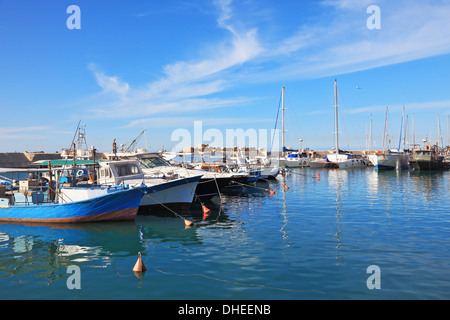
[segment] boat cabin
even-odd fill
[[[144,179],[144,174],[142,170],[137,161],[127,160],[122,160],[120,161],[111,161],[99,162],[99,167],[97,176],[98,178],[98,183],[102,185],[107,184],[105,185],[138,184],[143,183]]]

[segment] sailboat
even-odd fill
[[[281,107],[282,113],[282,152],[281,156],[277,159],[280,167],[289,168],[303,167],[308,166],[310,161],[306,154],[307,153],[300,152],[286,148],[285,145],[285,106],[284,102],[285,92],[285,88],[283,85],[282,90],[282,109]]]
[[[328,154],[324,159],[317,159],[310,162],[310,167],[319,168],[347,168],[361,166],[366,166],[365,159],[356,159],[355,155],[349,154],[341,154],[339,147],[338,119],[338,97],[337,80],[335,79],[334,83],[335,105],[335,153]]]
[[[408,163],[409,157],[407,153],[406,154],[404,150],[400,150],[400,142],[399,143],[399,150],[392,150],[386,149],[388,145],[389,140],[388,135],[388,108],[386,108],[385,124],[383,142],[383,151],[379,151],[375,154],[369,156],[369,160],[370,160],[377,170],[388,170],[399,169],[397,170],[406,169],[409,167]],[[400,140],[401,142],[401,133],[400,135]],[[403,125],[403,119],[402,121],[402,127]],[[404,114],[404,108],[403,111]]]

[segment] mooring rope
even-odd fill
[[[309,293],[313,293],[325,295],[326,293],[322,291],[316,290],[303,290],[284,288],[269,286],[261,284],[251,283],[243,283],[209,276],[202,274],[187,274],[171,273],[155,268],[149,268],[155,271],[169,276],[186,277],[202,277],[207,279],[239,286],[258,287],[274,290],[292,292]],[[127,276],[121,275],[119,271],[117,271],[117,275],[121,277],[132,277],[132,275]]]

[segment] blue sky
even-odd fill
[[[0,105],[3,122],[0,128],[0,152],[23,151],[59,151],[70,146],[78,121],[86,125],[87,143],[102,151],[110,151],[113,140],[126,144],[132,141],[143,128],[147,129],[145,139],[141,139],[140,146],[146,143],[153,150],[173,148],[179,142],[170,140],[175,129],[185,129],[193,133],[194,121],[203,121],[203,130],[218,129],[225,135],[226,129],[274,129],[282,86],[286,87],[286,145],[299,148],[299,138],[303,138],[303,146],[315,149],[331,149],[334,145],[334,79],[338,80],[340,113],[341,148],[365,148],[371,113],[374,139],[380,149],[385,117],[385,108],[389,106],[389,127],[394,147],[399,137],[403,104],[408,115],[411,138],[413,113],[416,143],[427,136],[432,140],[437,140],[437,118],[439,113],[443,143],[448,143],[447,119],[450,112],[450,5],[449,1],[371,0],[274,1],[269,0],[163,1],[63,1],[22,1],[0,0]],[[81,29],[68,29],[65,22],[72,14],[65,12],[73,3],[81,9]],[[371,15],[365,11],[371,4],[380,7],[380,29],[369,29],[366,23]]]

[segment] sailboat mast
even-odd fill
[[[447,144],[449,147],[450,145],[450,115],[448,115],[447,118],[447,141],[448,139]]]
[[[404,112],[405,110],[403,105],[402,121],[401,123],[400,134],[399,140],[398,151],[400,151],[402,136],[404,125],[404,118],[405,112]]]
[[[437,144],[436,142],[438,149],[439,151],[440,139],[441,134],[440,131],[440,126],[439,113],[437,116],[438,133]]]
[[[282,154],[284,157],[285,143],[285,118],[284,114],[285,110],[284,101],[284,94],[285,88],[283,85],[282,90]]]
[[[383,132],[383,152],[387,151],[386,150],[386,146],[388,143],[388,134],[387,130],[388,122],[388,107],[386,107],[385,125]]]
[[[372,113],[370,116],[370,127],[369,132],[370,136],[369,140],[370,138],[369,143],[369,150],[370,152],[373,148],[372,143],[373,145],[372,138],[373,138],[372,135]]]
[[[414,112],[412,115],[412,125],[413,141],[413,150],[416,146],[415,145],[415,131],[414,116]]]
[[[336,155],[340,154],[339,153],[339,148],[338,129],[338,104],[337,99],[338,101],[337,94],[337,80],[335,79],[334,89],[335,93],[335,131],[336,129],[335,135],[335,139]]]

